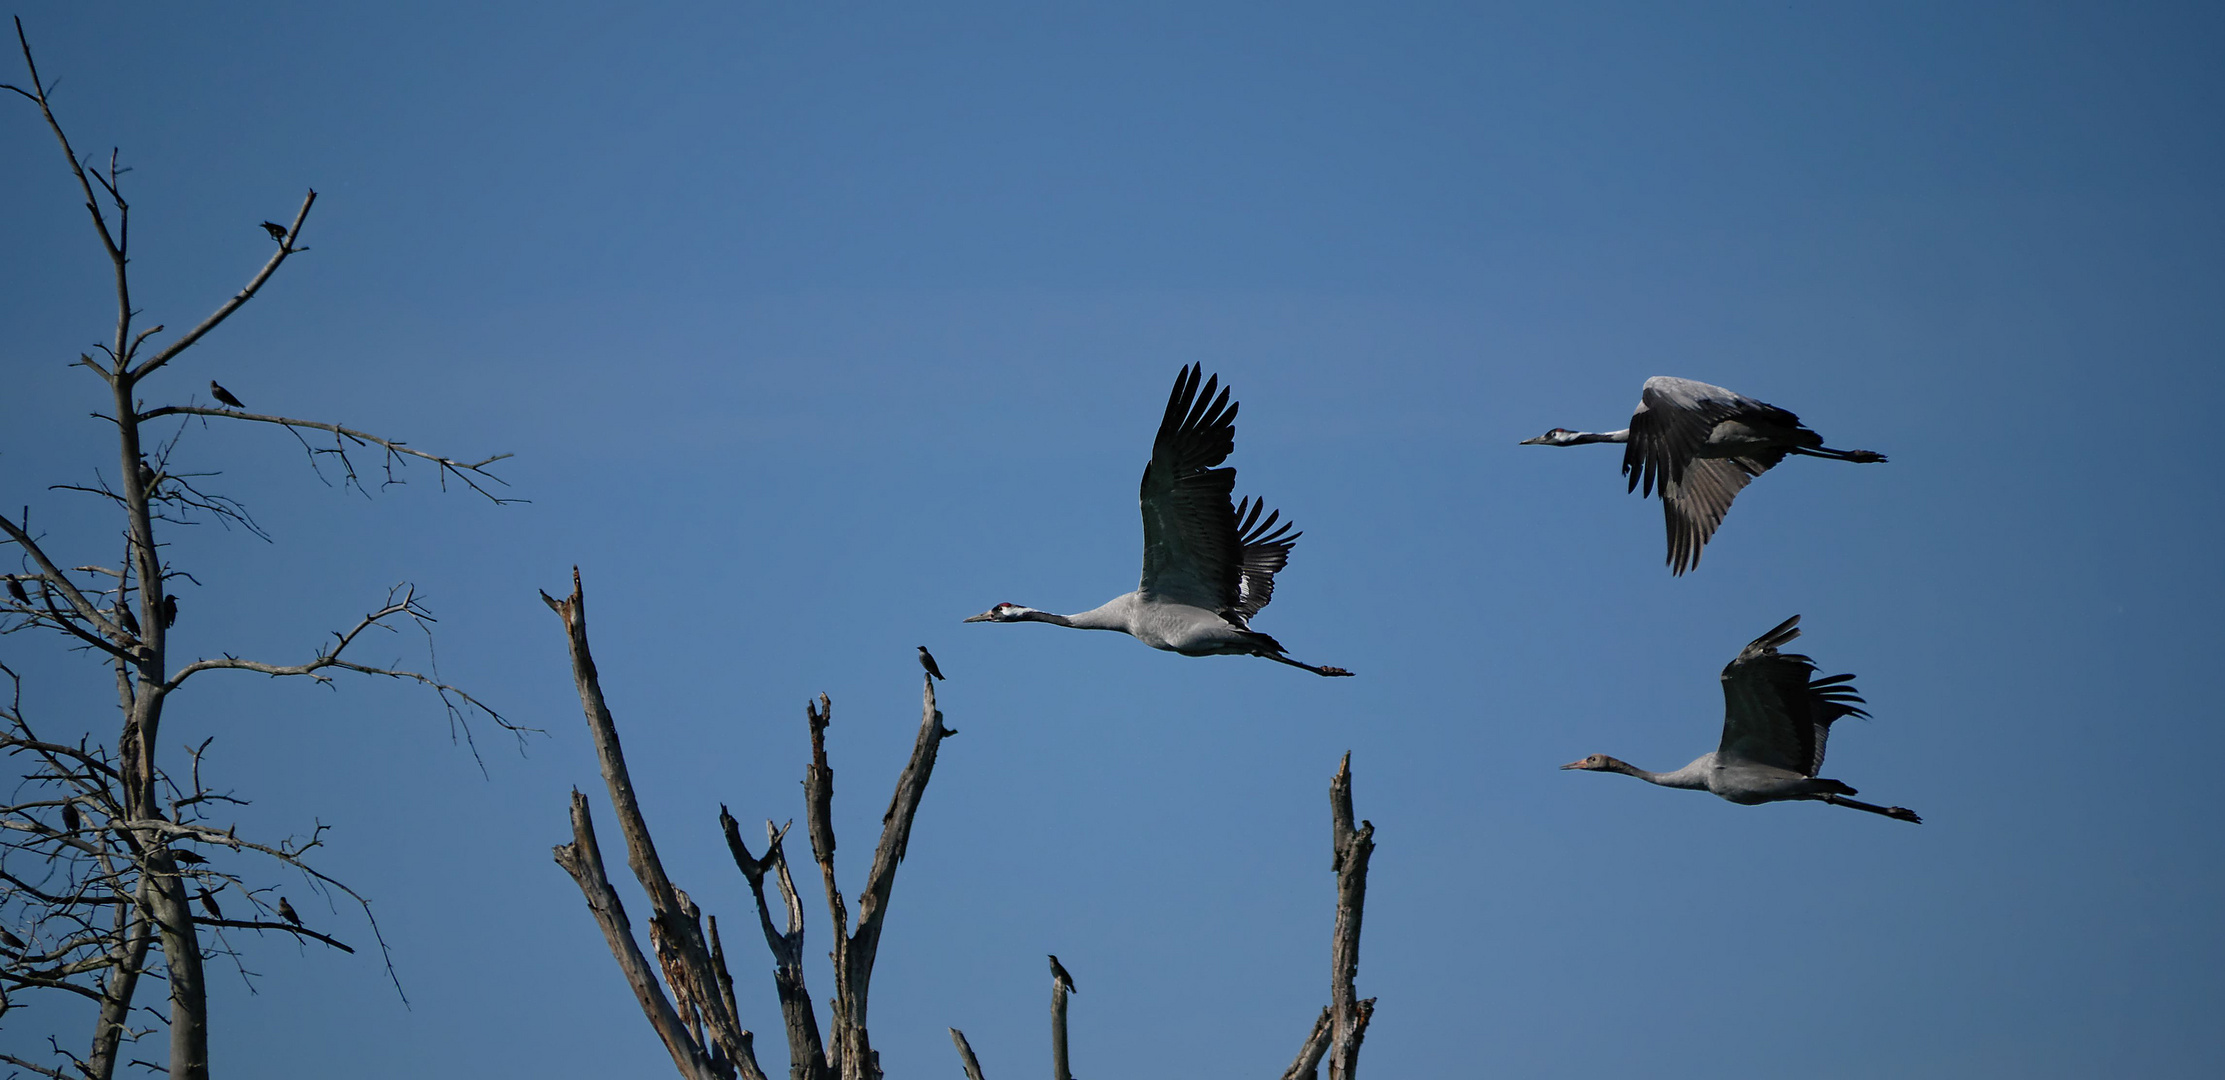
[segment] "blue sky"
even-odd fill
[[[964,1027],[993,1078],[1045,1067],[1046,951],[1074,971],[1077,1071],[1204,1077],[1277,1074],[1328,995],[1327,779],[1351,749],[1359,811],[1379,827],[1359,988],[1381,1000],[1362,1061],[1375,1075],[1715,1076],[1726,1054],[1828,1077],[2216,1076],[2225,1052],[2200,1034],[2225,999],[2224,830],[2204,776],[2225,742],[2206,677],[2220,646],[2219,496],[2206,437],[2225,338],[2225,18],[2208,5],[1654,4],[945,6],[935,11],[723,3],[623,13],[570,5],[19,7],[78,145],[122,148],[146,321],[189,324],[268,255],[259,223],[319,190],[304,257],[147,394],[182,401],[215,376],[257,409],[348,422],[462,456],[507,451],[518,507],[437,491],[425,470],[369,500],[320,485],[282,434],[195,425],[182,450],[251,506],[276,543],[205,527],[173,537],[194,574],[173,652],[294,657],[409,579],[438,612],[440,671],[546,735],[519,751],[482,727],[485,778],[429,699],[394,686],[212,683],[172,703],[169,741],[216,737],[211,769],[251,798],[242,829],[332,828],[322,866],[373,896],[411,1008],[369,957],[248,943],[253,984],[217,967],[216,1063],[235,1077],[656,1073],[666,1065],[569,880],[549,861],[574,784],[609,818],[554,620],[534,594],[585,572],[600,665],[669,868],[704,906],[746,932],[749,902],[714,820],[799,817],[805,699],[829,692],[844,880],[854,891],[917,718],[913,645],[937,652],[953,727],[902,872],[874,985],[873,1034],[890,1076],[957,1074],[944,1027]],[[1001,599],[1072,612],[1134,587],[1139,539],[1133,488],[1175,369],[1199,361],[1237,389],[1239,482],[1307,530],[1259,628],[1359,678],[1327,681],[1254,659],[1173,657],[1112,636],[958,622]],[[8,288],[0,291],[0,505],[25,506],[90,561],[115,548],[113,526],[49,487],[110,466],[94,379],[66,365],[109,325],[106,269],[50,139],[21,104],[0,110]],[[1825,773],[1927,817],[1921,829],[1816,805],[1751,807],[1553,767],[1595,750],[1667,769],[1715,746],[1721,666],[1749,639],[1796,611],[1825,670],[1856,672],[1876,719],[1842,726]],[[1652,374],[1702,378],[1794,410],[1835,444],[1888,452],[1884,467],[1794,460],[1750,487],[1692,575],[1665,573],[1658,506],[1624,495],[1613,448],[1517,448],[1546,427],[1619,428]],[[82,658],[16,635],[0,661],[34,673],[32,703],[106,734],[102,675]],[[776,1071],[778,1010],[758,943],[729,931],[743,1011]],[[10,1014],[0,1042],[15,1050],[85,1025],[54,1010]],[[306,914],[353,942],[365,927],[277,876]],[[806,938],[823,1001],[825,924]]]

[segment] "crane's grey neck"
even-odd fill
[[[1623,429],[1617,431],[1601,433],[1583,432],[1574,433],[1563,440],[1562,445],[1573,445],[1595,443],[1627,443],[1630,439],[1630,429]]]
[[[1608,769],[1638,778],[1657,785],[1666,787],[1697,790],[1708,790],[1707,775],[1712,765],[1713,754],[1705,756],[1678,770],[1662,773],[1644,770],[1618,759],[1608,758]]]
[[[1062,617],[1053,616],[1057,624],[1075,628],[1105,630],[1132,633],[1132,617],[1136,594],[1131,592],[1115,598],[1096,608]]]
[[[1096,608],[1068,615],[1022,607],[1016,614],[1009,616],[1006,621],[1037,621],[1070,628],[1108,630],[1132,633],[1131,620],[1135,595],[1131,592]]]

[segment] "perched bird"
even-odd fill
[[[1852,800],[1857,790],[1837,780],[1818,777],[1831,725],[1845,716],[1868,716],[1848,674],[1815,679],[1816,666],[1808,656],[1777,651],[1800,635],[1797,614],[1746,646],[1721,674],[1727,708],[1720,748],[1671,773],[1651,773],[1601,753],[1564,765],[1561,769],[1624,773],[1666,787],[1708,791],[1726,800],[1743,805],[1792,800],[1821,801],[1920,824],[1920,816],[1902,807],[1887,807]]]
[[[278,913],[282,919],[295,926],[302,926],[302,921],[286,897],[281,896],[277,908]]]
[[[222,404],[235,408],[244,408],[243,403],[224,387],[212,379],[209,384],[213,397]]]
[[[73,834],[80,830],[82,822],[81,815],[74,802],[64,802],[61,808],[61,821],[65,832]]]
[[[1088,611],[1066,616],[1003,602],[965,622],[1034,622],[1126,633],[1153,647],[1186,655],[1254,655],[1326,676],[1351,676],[1343,668],[1305,664],[1290,658],[1275,638],[1251,629],[1248,621],[1272,600],[1275,573],[1282,570],[1298,537],[1289,523],[1276,528],[1279,510],[1260,521],[1263,504],[1246,501],[1230,505],[1236,470],[1216,467],[1233,451],[1237,406],[1213,376],[1200,388],[1201,368],[1194,364],[1177,375],[1141,484],[1140,500],[1144,529],[1144,558],[1139,588]]]
[[[208,858],[192,851],[181,849],[173,849],[170,854],[176,863],[188,865],[199,865],[208,863]]]
[[[141,627],[127,603],[118,603],[113,609],[117,614],[119,622],[129,635],[135,638],[139,637],[142,632]]]
[[[1594,443],[1627,443],[1623,466],[1629,489],[1650,496],[1657,486],[1663,502],[1668,544],[1667,562],[1676,576],[1697,565],[1702,550],[1744,486],[1791,454],[1860,463],[1884,462],[1885,456],[1869,450],[1839,450],[1825,447],[1821,436],[1803,426],[1793,413],[1716,386],[1680,378],[1658,377],[1647,379],[1629,429],[1596,434],[1556,428],[1520,444],[1566,446]]]
[[[155,486],[159,475],[155,469],[142,457],[137,464],[137,476],[143,489],[150,489]]]
[[[283,243],[288,233],[287,228],[271,221],[266,221],[260,224],[274,241]]]
[[[940,680],[945,679],[934,658],[925,646],[917,647],[919,661],[926,673],[934,679]]]
[[[204,890],[199,897],[205,909],[213,920],[223,921],[224,917],[217,903],[214,890]]]
[[[166,630],[174,626],[177,618],[178,608],[177,598],[173,595],[165,595],[159,605],[160,619],[162,627]]]
[[[9,596],[16,601],[25,605],[29,605],[29,596],[21,583],[17,578],[9,577],[6,583],[6,589]]]
[[[1050,970],[1055,984],[1061,986],[1069,993],[1078,993],[1070,974],[1063,966],[1054,954],[1048,954]]]

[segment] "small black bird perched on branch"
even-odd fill
[[[6,586],[8,595],[16,601],[23,604],[28,605],[30,601],[27,593],[20,581],[12,577],[7,580]]]
[[[285,227],[270,221],[266,221],[260,224],[274,241],[283,243],[286,238],[288,231]]]
[[[136,639],[143,632],[135,616],[131,611],[128,604],[119,603],[113,610],[117,613],[119,621],[128,634]]]
[[[171,851],[171,855],[174,861],[181,864],[192,865],[204,864],[208,862],[207,858],[193,851],[180,849]]]
[[[212,919],[222,921],[224,917],[216,901],[214,890],[205,890],[200,896],[203,905]]]
[[[61,818],[65,831],[73,834],[80,830],[81,824],[81,816],[74,802],[64,802],[61,811]]]
[[[281,896],[277,907],[278,913],[285,921],[298,927],[302,925],[302,921],[286,897]]]
[[[1054,954],[1047,954],[1049,958],[1049,966],[1055,984],[1062,986],[1069,993],[1078,993],[1071,976],[1063,966]]]
[[[165,595],[160,603],[159,608],[162,627],[166,630],[174,626],[177,618],[178,609],[177,598],[173,595]]]
[[[210,387],[213,397],[222,404],[235,408],[244,408],[244,404],[231,393],[213,379],[210,382]]]
[[[917,647],[919,662],[928,675],[935,679],[942,680],[946,678],[940,670],[934,658],[924,645]]]

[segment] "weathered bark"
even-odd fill
[[[585,796],[574,789],[571,799],[572,842],[554,848],[554,858],[578,885],[631,989],[682,1075],[698,1080],[726,1080],[730,1074],[721,1074],[687,1031],[638,946],[620,899],[608,879]]]
[[[933,676],[923,675],[922,721],[911,756],[896,785],[866,885],[860,896],[856,931],[846,934],[847,914],[833,864],[834,836],[831,822],[832,774],[825,755],[824,732],[831,720],[831,705],[823,694],[817,707],[808,709],[814,758],[806,774],[807,820],[836,932],[832,957],[837,986],[831,1013],[835,1036],[830,1061],[841,1080],[879,1080],[882,1074],[867,1031],[870,981],[895,876],[906,851],[912,825],[932,773],[941,740],[952,734],[937,708]]]
[[[653,979],[645,986],[655,994],[642,1002],[661,1038],[666,1039],[684,1076],[731,1076],[736,1069],[751,1077],[763,1076],[753,1057],[753,1040],[725,1005],[726,997],[717,990],[721,981],[701,929],[684,898],[667,876],[639,807],[616,728],[601,689],[588,638],[583,590],[575,567],[571,595],[561,602],[543,593],[543,598],[564,620],[576,687],[595,743],[599,763],[627,846],[628,864],[650,901],[654,927],[651,940],[662,939],[670,948],[670,963],[664,965],[674,992],[700,1020],[707,1036],[701,1043],[685,1034],[686,1021]],[[616,896],[605,881],[600,897],[590,894],[589,903],[603,920],[599,898],[617,913]],[[640,995],[643,987],[615,939],[611,947]],[[574,792],[575,845],[580,841],[579,823],[586,820],[583,797]],[[625,948],[638,958],[639,950],[629,931],[624,937]],[[569,871],[564,848],[557,848],[558,860]],[[677,1031],[665,1025],[666,1011]]]
[[[722,804],[720,822],[731,854],[752,889],[766,942],[776,961],[774,979],[788,1040],[791,1080],[826,1080],[831,1075],[814,1010],[805,981],[802,950],[805,927],[803,909],[786,862],[783,843],[788,826],[776,830],[767,822],[767,853],[761,858],[752,856],[739,835],[738,824]],[[774,874],[786,915],[786,931],[775,928],[764,888],[768,873]]]
[[[1374,1006],[1374,999],[1357,1000],[1355,986],[1368,865],[1372,852],[1374,826],[1363,819],[1355,827],[1348,751],[1331,786],[1333,842],[1338,901],[1332,952],[1332,991],[1333,1033],[1328,1054],[1330,1080],[1353,1080],[1361,1043]]]
[[[878,1080],[881,1073],[866,1027],[871,974],[897,872],[942,740],[953,732],[943,726],[930,677],[924,677],[923,716],[911,759],[898,779],[852,933],[833,863],[835,840],[831,819],[833,772],[827,760],[824,733],[831,720],[831,702],[824,696],[806,706],[813,754],[805,778],[807,830],[823,877],[833,927],[836,988],[830,1007],[831,1040],[823,1040],[803,974],[803,910],[783,851],[787,828],[767,825],[768,846],[762,858],[750,853],[731,814],[721,807],[720,823],[732,857],[752,889],[767,945],[775,960],[774,979],[788,1042],[791,1080]],[[716,1075],[728,1062],[751,1078],[760,1077],[749,1032],[742,1030],[714,918],[707,945],[700,914],[666,876],[643,818],[589,647],[582,589],[577,569],[568,599],[542,598],[563,618],[568,633],[574,676],[612,802],[627,840],[630,864],[656,912],[650,934],[660,962],[653,970],[625,925],[614,894],[574,871],[637,998],[685,1077]],[[568,872],[589,862],[578,853],[585,805],[575,793],[575,843],[556,850]],[[778,887],[786,926],[776,926],[766,888],[768,878]]]
[[[1068,1041],[1068,988],[1065,982],[1054,977],[1052,981],[1051,1020],[1052,1055],[1053,1060],[1054,1080],[1073,1080],[1070,1068]]]
[[[978,1061],[963,1032],[952,1026],[949,1030],[955,1047],[961,1058],[968,1080],[985,1080]]]
[[[1334,1006],[1323,1009],[1292,1065],[1283,1073],[1282,1080],[1317,1080],[1319,1063],[1327,1051],[1333,1030]]]

